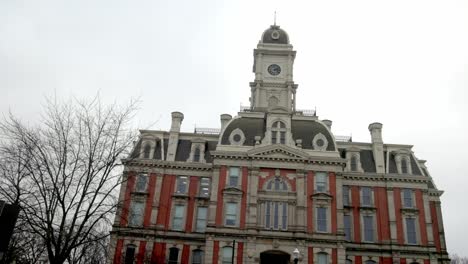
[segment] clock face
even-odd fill
[[[268,66],[268,70],[269,74],[273,75],[274,76],[279,75],[281,72],[281,67],[279,65],[275,64],[272,64]]]

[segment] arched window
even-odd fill
[[[357,158],[354,154],[351,158],[350,163],[351,167],[351,171],[357,171]]]
[[[128,245],[127,245],[125,253],[125,258],[124,263],[127,264],[133,264],[135,259],[135,256],[136,246],[132,244]]]
[[[288,189],[288,187],[286,183],[279,177],[275,177],[275,179],[270,180],[267,185],[267,190],[282,191],[287,191]]]
[[[229,246],[225,246],[227,247],[223,247],[222,252],[222,264],[232,264],[232,262],[233,248]]]
[[[144,148],[143,157],[146,159],[150,158],[150,155],[151,147],[149,143],[145,145]]]
[[[403,158],[401,161],[401,170],[402,174],[407,174],[408,172],[408,163],[406,158]]]
[[[199,147],[196,147],[194,151],[193,161],[195,162],[199,162],[200,160],[200,152],[201,152]]]
[[[203,263],[202,261],[203,255],[203,251],[198,249],[194,250],[193,249],[192,256],[192,264],[199,264]]]
[[[328,254],[323,252],[321,252],[317,254],[317,259],[318,264],[328,264]]]
[[[271,131],[271,143],[274,144],[285,144],[286,138],[286,127],[285,123],[280,121],[276,121],[273,125]]]
[[[178,259],[179,249],[175,247],[171,247],[169,250],[169,256],[168,263],[171,264],[176,264],[178,263]]]

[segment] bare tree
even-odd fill
[[[450,256],[451,260],[451,264],[468,264],[468,257],[458,256],[460,255],[455,254]]]
[[[116,104],[104,107],[98,97],[88,103],[74,99],[63,104],[53,100],[48,100],[45,105],[45,111],[38,123],[32,126],[27,125],[12,115],[0,122],[0,197],[11,203],[20,205],[21,210],[19,222],[23,225],[23,231],[32,235],[32,241],[41,242],[50,263],[85,263],[84,255],[79,251],[98,247],[108,238],[108,228],[117,205],[118,188],[121,178],[121,158],[126,157],[136,134],[129,128],[130,122],[136,110],[136,105],[133,101],[124,107]]]

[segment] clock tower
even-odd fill
[[[254,60],[253,71],[255,74],[255,80],[250,83],[251,91],[251,96],[250,100],[251,106],[251,110],[257,112],[267,112],[290,113],[295,111],[295,100],[297,85],[293,80],[293,65],[296,53],[293,49],[293,47],[289,42],[289,37],[287,33],[277,25],[273,25],[263,32],[262,36],[254,52]]]

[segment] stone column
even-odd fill
[[[299,231],[306,232],[306,222],[307,224],[306,217],[306,201],[307,203],[306,186],[307,188],[306,182],[307,172],[303,170],[297,170],[296,173],[296,190],[297,196],[296,194],[297,199],[296,206],[296,230]]]
[[[425,190],[423,192],[423,201],[425,216],[425,220],[427,233],[428,245],[430,246],[434,246],[434,241],[432,225],[432,220],[430,210],[429,201],[428,192],[429,191]]]
[[[388,210],[389,218],[390,230],[390,234],[391,242],[393,243],[397,243],[397,233],[396,218],[394,200],[394,195],[393,188],[389,187],[387,187],[387,192]]]
[[[246,228],[248,229],[257,227],[257,221],[258,199],[258,180],[259,174],[260,172],[258,168],[254,167],[250,167],[249,170],[249,183],[247,193],[247,207],[248,207],[247,211]]]

